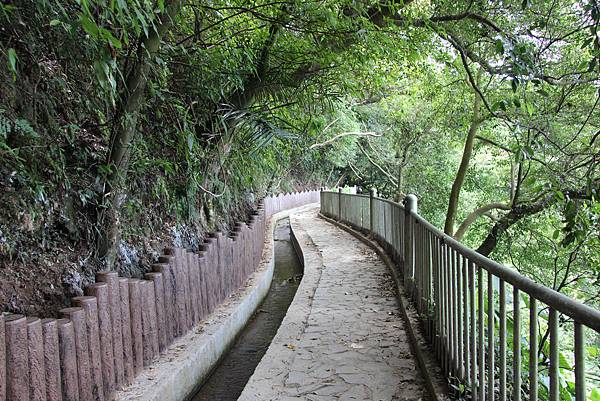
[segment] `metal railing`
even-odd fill
[[[576,401],[586,400],[586,380],[584,327],[600,333],[600,312],[543,285],[539,284],[511,269],[481,255],[442,232],[417,214],[416,196],[408,195],[403,205],[374,196],[373,190],[369,195],[352,195],[339,192],[321,191],[321,212],[327,216],[348,224],[365,233],[372,235],[386,250],[399,266],[407,293],[414,303],[424,325],[425,331],[446,375],[454,377],[467,386],[473,400],[538,400],[540,396],[551,401],[569,399],[565,394],[560,394],[559,369],[563,368],[559,351],[559,322],[564,323],[562,331],[572,333],[574,392]],[[544,394],[540,394],[540,372],[547,369],[549,384],[544,383]],[[538,322],[541,315],[548,318],[543,326]],[[522,349],[522,343],[528,343],[533,351]],[[545,343],[549,336],[549,345],[540,352]],[[521,317],[524,308],[529,320]],[[560,342],[570,344],[571,337]],[[567,326],[572,324],[572,330],[567,330]]]

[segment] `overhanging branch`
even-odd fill
[[[381,137],[382,135],[375,132],[344,132],[337,135],[332,138],[321,143],[316,143],[310,146],[308,149],[313,149],[326,146],[341,138],[348,136],[367,137],[365,136],[377,137]]]
[[[500,238],[506,231],[511,226],[522,219],[536,214],[558,202],[558,199],[554,192],[542,194],[537,200],[526,204],[521,204],[514,206],[493,225],[489,233],[476,251],[484,256],[488,256],[495,248]],[[600,181],[596,180],[588,187],[576,189],[564,189],[561,191],[566,198],[590,200],[598,193],[598,188]]]
[[[388,172],[384,169],[377,163],[373,160],[363,147],[357,142],[358,147],[361,152],[363,153],[370,163],[386,176],[392,183],[393,186],[397,186],[397,180]]]
[[[495,209],[506,210],[510,210],[510,206],[502,203],[491,203],[476,209],[468,215],[465,219],[461,224],[454,235],[455,238],[460,241],[468,229],[478,218]]]

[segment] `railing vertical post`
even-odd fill
[[[490,401],[494,401],[495,393],[495,339],[494,341],[495,333],[495,321],[494,323],[495,315],[494,288],[493,287],[493,277],[492,273],[488,271],[487,278],[488,289],[487,294],[487,308],[487,335],[488,345],[487,349],[488,365],[488,390],[487,399]]]
[[[578,322],[575,322],[574,331],[574,337],[575,375],[575,379],[576,401],[584,401],[586,398],[585,367],[585,352],[584,329],[582,324]]]
[[[478,400],[478,363],[477,332],[477,324],[478,320],[476,313],[476,299],[475,301],[476,287],[475,280],[476,280],[474,263],[468,259],[468,279],[469,290],[470,324],[470,339],[469,343],[470,347],[470,360],[471,388],[472,400]]]
[[[513,394],[512,401],[521,401],[521,338],[520,297],[520,291],[517,287],[513,287]],[[536,331],[537,333],[537,326]]]
[[[323,199],[323,195],[324,187],[320,187],[319,192],[319,200],[321,213],[324,213],[323,204],[324,204]]]
[[[530,346],[529,361],[529,401],[537,401],[538,399],[538,346],[538,312],[537,301],[534,297],[530,297],[530,329],[529,342]]]
[[[340,222],[342,221],[342,217],[341,213],[342,207],[341,203],[342,193],[343,188],[339,187],[338,190],[338,216],[337,220]]]
[[[376,195],[376,190],[375,188],[371,188],[369,192],[369,218],[370,216],[369,226],[370,235],[373,239],[374,235],[374,199]]]
[[[506,289],[504,280],[500,279],[499,282],[499,317],[500,321],[499,325],[500,359],[500,394],[499,401],[506,401],[507,399],[506,353]]]
[[[478,340],[478,363],[477,365],[479,370],[478,387],[479,401],[485,401],[486,394],[485,389],[485,360],[484,337],[484,307],[483,272],[483,268],[477,265],[477,277],[478,311],[478,328],[477,332]]]
[[[411,293],[411,288],[408,284],[412,280],[413,266],[413,251],[414,237],[413,220],[411,216],[411,212],[417,213],[417,196],[410,194],[404,198],[405,214],[405,224],[404,228],[405,232],[404,241],[405,239],[404,248],[404,254],[405,258],[404,263],[404,285]]]
[[[548,398],[551,401],[558,401],[560,396],[559,379],[559,353],[558,340],[559,335],[558,320],[559,318],[557,309],[550,308],[548,313],[548,326],[550,341],[550,351],[549,372],[550,386]]]

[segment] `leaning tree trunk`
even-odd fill
[[[465,143],[463,153],[460,164],[453,183],[450,195],[444,228],[444,232],[449,235],[453,235],[460,192],[464,183],[471,157],[476,134],[483,121],[480,115],[480,109],[481,97],[475,94],[473,106],[473,111],[470,125],[467,137]]]
[[[402,152],[402,156],[399,163],[398,167],[397,178],[396,201],[400,203],[404,198],[405,195],[404,190],[404,171],[408,163],[409,153],[411,145],[416,142],[417,136],[405,145]],[[399,149],[396,154],[399,156]]]
[[[104,262],[107,269],[113,269],[116,256],[116,247],[119,236],[119,212],[122,201],[124,185],[128,170],[131,147],[136,133],[139,114],[145,98],[145,91],[152,60],[159,48],[163,36],[171,26],[182,5],[183,0],[167,0],[165,4],[165,10],[158,18],[155,29],[147,36],[140,40],[136,55],[136,61],[126,80],[125,89],[116,111],[118,117],[111,136],[109,152],[107,162],[110,167],[110,173],[105,180],[103,198],[101,202],[98,225],[99,231],[98,250],[98,257]]]
[[[402,162],[400,162],[398,166],[397,178],[396,199],[397,202],[400,203],[404,197],[403,186],[404,171],[404,166]]]

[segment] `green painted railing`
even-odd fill
[[[417,214],[417,198],[409,194],[403,205],[371,195],[354,195],[328,191],[321,191],[321,212],[325,215],[347,224],[374,237],[392,257],[401,271],[407,292],[414,302],[424,325],[426,335],[437,355],[446,375],[457,379],[466,386],[473,400],[537,400],[542,398],[552,401],[571,399],[560,384],[559,370],[568,370],[561,355],[573,355],[574,367],[570,373],[577,401],[586,401],[585,328],[591,329],[596,337],[600,330],[600,312],[543,285],[539,284],[511,269],[481,255],[442,232]],[[534,344],[534,352],[529,352],[528,344]],[[569,333],[573,338],[558,337]],[[543,382],[541,376],[547,377],[549,382]],[[562,349],[567,344],[571,350]]]

